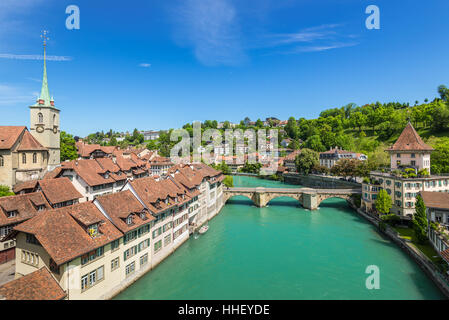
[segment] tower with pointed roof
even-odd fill
[[[49,150],[48,169],[52,170],[60,164],[60,121],[59,116],[60,110],[55,107],[54,99],[50,94],[48,84],[46,62],[46,51],[47,33],[45,30],[43,34],[44,60],[44,66],[41,92],[35,104],[30,107],[30,132],[41,144]]]
[[[395,143],[389,148],[386,151],[390,153],[391,165],[391,169],[397,169],[403,167],[410,167],[418,169],[418,170],[427,169],[430,174],[430,157],[431,153],[434,149],[425,143],[416,131],[410,122],[408,123]]]

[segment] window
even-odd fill
[[[11,226],[8,226],[0,228],[0,239],[5,236],[9,234],[12,230],[13,226],[9,225]]]
[[[22,153],[22,163],[25,164],[26,164],[26,153]]]
[[[144,255],[140,257],[140,265],[141,267],[145,265],[146,263],[147,265],[148,259],[148,253],[144,254]]]
[[[133,256],[138,252],[138,247],[136,246],[138,245],[134,246],[128,249],[124,252],[124,261],[125,261]]]
[[[36,237],[32,234],[26,234],[26,242],[31,244],[40,245],[40,244]]]
[[[158,252],[162,247],[162,240],[160,240],[154,244],[154,252]]]
[[[166,246],[171,243],[171,235],[168,235],[164,237],[164,246]]]
[[[4,160],[3,156],[0,156],[0,167],[3,167],[4,165]]]
[[[91,237],[94,237],[98,235],[98,224],[93,224],[88,227],[88,232]]]
[[[33,153],[32,159],[33,163],[37,163],[37,153]]]
[[[125,271],[126,276],[130,275],[131,274],[135,271],[135,262],[134,262],[130,263],[130,264],[126,266]]]
[[[39,263],[39,256],[36,254],[28,251],[22,250],[21,260],[23,263],[37,267],[38,267]]]
[[[84,265],[102,256],[104,252],[104,247],[101,247],[97,249],[90,252],[86,254],[81,257],[81,264]]]
[[[42,113],[38,113],[38,121],[39,123],[43,123],[43,114]]]
[[[81,290],[83,291],[93,286],[100,281],[104,279],[104,266],[102,266],[98,268],[81,277]]]
[[[159,227],[159,228],[153,231],[153,239],[157,237],[162,234],[162,227]]]
[[[416,166],[416,161],[412,160],[411,163],[412,166]]]
[[[397,158],[400,158],[401,156],[402,155],[398,153],[397,156]]]
[[[83,290],[87,289],[88,285],[88,276],[86,275],[82,277],[81,280],[81,289]]]
[[[411,158],[415,158],[415,153],[412,153],[411,156]]]
[[[111,251],[113,251],[117,249],[118,249],[119,245],[119,239],[116,240],[112,242],[111,243]]]
[[[18,215],[18,211],[16,210],[12,210],[14,211],[8,211],[7,213],[7,217],[9,218],[13,218],[17,216]]]
[[[119,257],[116,258],[111,261],[111,271],[113,271],[119,268]]]
[[[132,224],[133,223],[132,216],[133,215],[129,215],[127,218],[127,221],[126,221],[128,225]]]

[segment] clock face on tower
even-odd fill
[[[53,128],[53,132],[56,134],[58,130],[58,129],[55,125]]]
[[[42,126],[38,126],[37,128],[36,126],[36,130],[39,134],[40,133],[44,132],[44,128]]]

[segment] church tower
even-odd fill
[[[46,62],[46,55],[47,31],[44,31],[42,36],[44,49],[44,65],[42,86],[40,95],[35,104],[30,107],[30,132],[41,144],[49,150],[48,168],[49,172],[60,164],[60,121],[59,116],[60,110],[55,107],[54,101],[49,92],[47,77]]]

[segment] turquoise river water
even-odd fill
[[[329,199],[323,202],[317,211],[304,210],[295,199],[279,198],[271,201],[267,208],[258,208],[252,205],[251,201],[243,197],[235,197],[229,200],[219,215],[210,221],[208,232],[197,239],[191,238],[158,266],[121,293],[115,299],[309,299],[440,299],[445,298],[431,281],[414,262],[393,243],[379,234],[374,227],[359,216],[342,199]],[[298,187],[277,182],[249,177],[235,176],[234,186]],[[377,265],[380,271],[380,290],[367,290],[365,283],[366,279],[365,268],[370,265]]]

